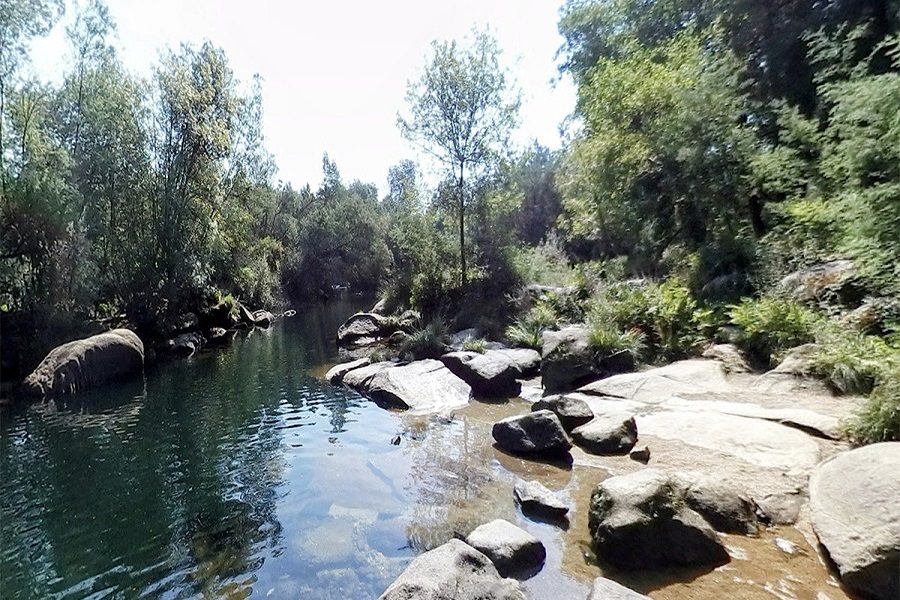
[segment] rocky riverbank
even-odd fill
[[[528,463],[580,474],[554,493],[544,487],[554,482],[524,477],[507,501],[533,516],[537,495],[548,510],[571,509],[556,524],[571,527],[587,554],[576,570],[581,574],[604,575],[663,598],[674,582],[654,587],[640,583],[677,572],[691,580],[728,577],[731,572],[754,571],[753,558],[741,547],[766,542],[786,557],[805,556],[793,569],[788,558],[780,585],[796,588],[803,571],[818,570],[820,581],[784,595],[840,597],[845,593],[833,585],[839,576],[846,591],[878,598],[895,598],[900,547],[899,515],[893,501],[900,485],[884,465],[899,464],[897,442],[853,450],[842,438],[841,422],[861,401],[851,397],[834,398],[820,382],[804,376],[802,348],[769,373],[753,373],[734,346],[710,346],[704,357],[637,372],[612,374],[581,357],[578,327],[545,336],[543,352],[506,349],[495,343],[479,352],[448,349],[435,359],[406,362],[361,358],[334,368],[326,375],[332,383],[348,385],[384,406],[440,415],[452,421],[452,412],[519,392],[489,429],[492,439],[482,440],[501,460]],[[485,521],[457,534],[470,541],[468,549],[460,541],[421,556],[386,594],[384,598],[474,597],[466,594],[441,596],[448,589],[467,589],[475,576],[480,590],[493,590],[487,597],[512,598],[524,593],[506,574],[525,580],[541,568],[533,539],[513,525]],[[397,322],[357,315],[347,323],[376,323],[358,356],[376,340],[389,340]],[[860,520],[877,533],[861,543],[854,523]],[[461,568],[484,563],[481,556],[495,559],[486,584],[484,567]],[[601,580],[593,597],[601,597],[612,584]],[[842,494],[856,499],[851,508],[833,491],[840,486]],[[573,507],[561,506],[560,496],[574,498]],[[843,461],[859,476],[844,477]],[[483,536],[479,527],[488,527],[494,534]],[[544,378],[531,376],[539,369]]]

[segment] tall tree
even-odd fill
[[[471,173],[488,165],[505,145],[515,124],[520,103],[518,92],[514,90],[507,73],[500,63],[500,50],[496,40],[487,33],[475,31],[468,45],[463,46],[455,41],[432,43],[432,53],[420,78],[409,83],[407,94],[409,116],[398,116],[398,126],[406,138],[421,144],[423,148],[447,166],[456,182],[456,198],[458,215],[461,284],[466,285],[465,222],[466,194],[466,168]]]

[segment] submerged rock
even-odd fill
[[[525,600],[525,596],[516,580],[502,578],[489,558],[479,551],[462,541],[454,539],[415,558],[406,569],[379,598],[379,600]]]
[[[569,507],[553,492],[537,481],[518,481],[514,487],[514,497],[524,513],[543,517],[556,518],[564,518],[569,511]]]
[[[600,557],[612,565],[626,570],[655,569],[677,566],[705,565],[716,566],[728,561],[728,554],[714,531],[704,519],[684,503],[682,489],[678,482],[665,473],[653,468],[647,468],[635,473],[612,477],[601,482],[592,493],[589,512],[589,529],[594,547]]]
[[[516,379],[521,375],[520,371],[509,359],[495,351],[489,351],[482,353],[470,351],[459,351],[447,353],[440,357],[440,361],[455,375],[471,386],[473,391],[477,395],[491,397],[514,396],[518,394],[520,386]]]
[[[562,395],[560,396],[550,396],[539,400],[532,404],[532,411],[543,410],[549,410],[556,414],[560,421],[566,431],[570,431],[578,426],[583,425],[589,422],[594,418],[594,414],[586,402],[577,398]]]
[[[26,394],[37,396],[53,396],[77,392],[141,371],[144,364],[144,347],[139,337],[133,332],[127,329],[117,329],[83,339],[72,341],[54,348],[24,381],[23,388]]]
[[[633,448],[638,439],[637,427],[633,416],[628,414],[597,416],[591,421],[576,428],[571,432],[572,438],[576,445],[588,452],[594,454],[626,454]]]
[[[594,581],[591,592],[586,600],[650,600],[648,596],[636,592],[614,581],[601,577],[597,577]]]
[[[506,418],[494,424],[492,430],[492,436],[500,447],[510,452],[522,454],[559,454],[569,451],[571,445],[559,420],[555,414],[548,410],[542,410],[528,414]]]
[[[842,582],[849,588],[862,595],[882,600],[894,600],[900,597],[900,442],[885,442],[856,449],[836,456],[820,464],[814,471],[810,481],[810,504],[812,524],[818,538],[839,570]]]
[[[533,573],[541,567],[546,557],[546,551],[542,543],[535,537],[522,529],[503,519],[498,519],[482,525],[471,532],[466,539],[466,543],[483,553],[492,561],[500,574],[504,576],[515,574],[525,575]]]

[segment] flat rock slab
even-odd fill
[[[491,350],[487,352],[492,352],[504,357],[512,363],[519,371],[521,377],[529,377],[537,374],[540,368],[541,360],[540,353],[532,349],[514,348]]]
[[[638,430],[643,434],[660,438],[680,441],[688,445],[733,456],[747,462],[764,468],[795,473],[808,473],[820,461],[820,450],[813,438],[798,430],[764,420],[724,414],[687,411],[660,411],[636,417]]]
[[[900,597],[900,442],[885,442],[853,450],[836,456],[818,466],[810,479],[810,503],[812,524],[817,536],[837,566],[844,584],[862,595],[883,600],[895,600]]]
[[[596,395],[617,397],[635,400],[645,403],[656,403],[676,394],[707,391],[728,391],[730,387],[721,363],[717,361],[696,359],[679,361],[666,366],[645,371],[611,376],[588,384],[578,388],[579,392]]]
[[[569,510],[568,506],[553,492],[537,481],[518,481],[514,487],[514,497],[524,513],[539,516],[559,519],[565,517]]]
[[[408,409],[418,412],[438,412],[448,409],[457,408],[468,404],[471,393],[471,387],[448,370],[439,360],[422,360],[403,365],[379,369],[359,386],[362,392],[377,402],[390,406]],[[351,370],[345,378],[352,374],[356,372]],[[369,368],[365,367],[356,371]]]
[[[379,598],[379,600],[525,600],[525,596],[516,580],[502,578],[489,558],[481,552],[459,540],[454,539],[415,558],[406,569]]]
[[[335,385],[341,383],[345,375],[352,370],[367,366],[371,364],[371,360],[368,358],[361,358],[359,359],[343,363],[336,365],[330,369],[325,376],[326,380]]]
[[[391,368],[396,365],[389,361],[383,361],[374,363],[361,367],[353,369],[345,373],[342,378],[342,382],[349,387],[361,392],[364,391],[364,387],[371,378],[376,374],[385,369]]]
[[[492,436],[500,447],[507,451],[519,454],[539,454],[558,455],[568,451],[572,447],[557,416],[549,410],[542,410],[528,414],[506,418],[494,424],[492,428]]]
[[[601,577],[599,577],[594,580],[590,594],[586,600],[650,600],[649,597],[634,591],[614,581]]]
[[[468,535],[465,542],[490,558],[501,575],[520,574],[530,574],[540,569],[546,557],[546,551],[542,543],[535,537],[522,529],[503,519],[498,519],[479,526]]]

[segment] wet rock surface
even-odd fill
[[[459,540],[450,541],[415,558],[407,568],[378,599],[381,600],[525,600],[525,596],[517,582],[500,576],[490,559],[481,552]]]
[[[514,496],[517,503],[525,515],[533,515],[541,517],[561,519],[568,513],[569,507],[553,492],[538,481],[518,481],[514,488]]]
[[[511,417],[502,420],[494,424],[492,430],[492,436],[500,447],[512,453],[521,454],[559,455],[569,450],[571,445],[559,420],[554,413],[548,410],[542,410],[528,414]]]
[[[706,521],[683,502],[683,492],[678,482],[669,475],[656,469],[647,468],[632,474],[613,477],[600,483],[591,496],[589,524],[593,545],[599,556],[608,563],[625,570],[652,569],[691,565],[718,566],[730,560],[726,550],[716,534]]]
[[[466,543],[480,551],[490,558],[500,574],[504,576],[513,575],[522,577],[533,573],[541,567],[546,557],[546,551],[543,544],[537,538],[502,518],[479,526],[467,536]]]

